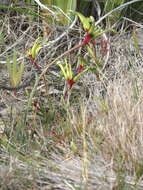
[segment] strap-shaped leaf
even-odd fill
[[[85,69],[76,75],[73,79],[74,81],[78,81],[76,80],[84,73],[89,70],[89,67],[86,67]]]
[[[90,28],[91,27],[90,22],[91,21],[90,17],[86,17],[80,13],[78,12],[72,12],[75,14],[79,17],[80,20],[83,25],[84,30],[88,31]]]
[[[31,50],[31,54],[34,59],[36,58],[39,51],[42,47],[42,45],[40,41],[41,38],[39,37],[35,42]]]
[[[63,66],[59,61],[57,64],[60,68],[62,72],[62,75],[63,73],[65,80],[67,77],[67,75],[65,70]]]
[[[22,77],[24,70],[24,63],[20,64],[20,66],[18,65],[17,60],[16,52],[14,51],[13,57],[13,61],[11,64],[10,60],[11,59],[7,57],[6,64],[7,62],[7,69],[9,74],[10,84],[14,87],[20,83],[22,79]]]

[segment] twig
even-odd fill
[[[54,16],[55,16],[55,13],[45,5],[43,4],[38,0],[33,0],[42,8],[40,9],[44,9],[48,11]]]
[[[95,24],[95,26],[99,25],[105,18],[109,16],[114,12],[116,12],[116,11],[124,8],[129,5],[137,2],[141,1],[143,0],[134,0],[130,1],[119,6],[109,12],[100,18]]]
[[[75,16],[75,18],[73,22],[71,24],[66,30],[66,31],[61,34],[61,35],[54,40],[48,42],[47,44],[43,45],[44,49],[46,46],[46,48],[50,48],[56,43],[60,40],[66,35],[67,35],[67,34],[69,31],[70,30],[73,28],[76,23],[77,19],[77,16]]]

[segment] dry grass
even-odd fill
[[[108,189],[115,190],[143,189],[142,175],[143,163],[142,164],[143,157],[142,153],[143,147],[143,92],[142,88],[143,74],[142,64],[143,58],[134,47],[130,36],[122,32],[109,39],[111,48],[108,61],[104,70],[98,76],[90,71],[84,74],[74,88],[70,96],[69,103],[64,102],[62,97],[64,86],[64,82],[59,75],[59,71],[55,65],[51,66],[45,76],[46,82],[48,89],[48,94],[46,93],[45,82],[41,79],[31,100],[30,111],[27,106],[35,81],[33,80],[30,86],[17,92],[16,97],[10,92],[5,90],[1,90],[1,98],[0,107],[1,119],[0,148],[0,189],[5,190],[23,189],[28,190],[50,190],[59,189],[63,190],[78,189],[90,190],[99,189],[104,190]],[[25,51],[42,31],[42,25],[36,21],[29,21],[27,17],[15,15],[9,19],[8,14],[4,17],[0,19],[1,29],[0,33],[4,35],[0,45],[0,54],[1,79],[8,81],[5,65],[5,57],[11,54],[13,47],[17,49],[19,62],[24,59],[25,65],[25,77],[29,72],[34,70],[31,66],[25,55]],[[59,55],[75,44],[79,41],[79,36],[82,32],[80,27],[74,26],[71,33],[70,32],[60,40],[52,45],[50,49],[43,48],[42,52],[39,55],[38,62],[42,69]],[[51,40],[55,39],[65,30],[54,25],[51,28],[52,32],[47,38]],[[78,52],[74,52],[74,54],[68,55],[68,59],[75,64]],[[15,20],[15,27],[12,25]]]

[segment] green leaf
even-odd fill
[[[66,60],[66,64],[65,68],[66,66],[67,79],[72,79],[73,75],[72,68],[71,69],[71,64],[68,64]]]
[[[10,84],[13,86],[15,86],[19,84],[22,79],[22,77],[24,70],[24,63],[20,64],[20,66],[18,66],[16,52],[14,51],[13,57],[13,61],[14,62],[10,63],[10,59],[8,56],[6,60],[7,68],[9,75]]]
[[[59,22],[62,24],[69,24],[69,22],[70,22],[74,19],[73,15],[67,15],[70,10],[74,11],[76,10],[77,0],[52,0],[54,1],[50,0],[45,0],[42,2],[46,5],[50,6],[54,6],[54,10],[56,15],[57,15],[58,19],[58,23]]]
[[[21,82],[22,77],[24,70],[24,61],[23,64],[22,62],[18,68],[17,75],[17,82],[16,80],[17,84]]]
[[[89,70],[89,67],[88,67],[76,75],[73,79],[74,81],[78,81],[77,80],[81,75]]]
[[[82,65],[83,66],[87,64],[87,60],[86,62],[85,58],[81,57],[78,57],[78,65]]]
[[[33,47],[28,51],[28,55],[29,53],[32,57],[33,58],[35,59],[36,58],[39,51],[42,47],[42,43],[40,42],[41,38],[40,36],[37,40],[36,38],[36,42],[35,40]]]
[[[63,74],[65,79],[67,78],[67,75],[63,66],[59,61],[57,64],[60,68]]]
[[[16,52],[14,50],[13,59],[12,72],[13,77],[14,79],[16,72],[17,74],[17,59]]]
[[[11,72],[11,67],[10,58],[8,57],[6,57],[6,62],[7,68],[9,75]]]
[[[64,66],[59,62],[61,61],[57,62],[57,64],[60,68],[62,72],[65,79],[67,80],[68,79],[72,79],[73,78],[73,74],[71,64],[68,64],[66,60],[65,61],[65,66]]]
[[[90,46],[87,46],[88,53],[89,53],[92,58],[95,58],[96,56],[93,50]]]
[[[79,18],[81,22],[83,25],[84,30],[89,30],[91,26],[90,22],[91,20],[91,18],[90,17],[86,17],[80,13],[78,12],[74,12],[74,14],[76,14]]]

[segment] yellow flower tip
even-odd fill
[[[26,55],[28,56],[32,55],[31,48],[26,51]]]

